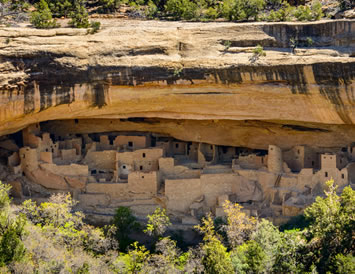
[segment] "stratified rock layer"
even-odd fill
[[[323,147],[339,147],[347,145],[355,140],[354,80],[355,76],[355,20],[328,21],[312,23],[260,23],[246,24],[224,23],[183,23],[140,21],[109,21],[103,21],[103,29],[95,35],[86,35],[85,30],[58,29],[52,30],[35,30],[28,28],[0,29],[0,90],[0,135],[13,133],[33,123],[51,120],[59,120],[49,125],[59,130],[70,132],[145,131],[163,133],[181,140],[264,149],[271,143],[286,149],[298,144]],[[257,56],[252,49],[258,44],[263,45],[266,56]],[[291,38],[299,45],[294,51],[290,47]],[[76,125],[61,120],[80,119]]]

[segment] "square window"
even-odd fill
[[[133,142],[129,141],[128,144],[129,147],[133,147]]]

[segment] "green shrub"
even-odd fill
[[[24,216],[19,216],[15,217],[10,215],[10,199],[8,195],[11,188],[10,186],[6,186],[0,182],[0,267],[7,265],[13,262],[19,261],[23,259],[25,255],[26,250],[24,245],[22,241],[22,238],[25,233],[24,228],[26,222]]]
[[[271,10],[268,17],[267,16],[267,21],[290,21],[293,15],[295,8],[291,6],[288,2],[284,1],[283,1],[280,8],[277,11]]]
[[[70,13],[74,8],[76,4],[81,3],[79,4],[86,2],[86,0],[46,0],[51,11],[54,17],[58,18],[63,17],[68,17]]]
[[[320,2],[318,1],[316,1],[312,3],[311,7],[307,6],[299,6],[295,9],[294,14],[295,18],[299,21],[307,21],[318,20],[322,18],[323,17],[322,6]]]
[[[159,207],[158,206],[152,215],[148,215],[148,221],[147,228],[143,231],[146,233],[151,236],[155,236],[157,238],[163,235],[171,224],[169,217],[166,214],[166,210]]]
[[[340,273],[338,274],[345,273],[355,273],[355,259],[354,255],[350,254],[346,256],[342,254],[337,254],[333,262],[333,273]]]
[[[266,269],[267,257],[264,251],[258,243],[252,240],[237,247],[232,256],[232,260],[233,266],[237,274],[238,273],[263,273]],[[269,272],[264,272],[267,273]]]
[[[233,273],[233,267],[231,259],[226,247],[224,246],[218,238],[218,236],[215,232],[213,221],[210,215],[206,216],[208,217],[202,219],[202,225],[196,227],[200,232],[200,233],[204,234],[203,243],[201,247],[203,252],[202,262],[205,269],[205,273]]]
[[[302,233],[297,230],[291,230],[280,233],[280,240],[277,246],[276,255],[272,273],[305,273],[305,268],[303,262],[308,255],[308,252],[306,246],[306,242],[303,237]]]
[[[265,0],[246,0],[248,1],[243,1],[243,7],[242,9],[244,10],[246,17],[247,20],[251,18],[254,18],[254,20],[257,20],[258,15],[261,10],[265,7]]]
[[[281,240],[281,236],[278,228],[273,225],[272,223],[265,219],[263,219],[256,225],[256,230],[252,233],[251,238],[253,240],[261,247],[265,255],[264,261],[262,262],[265,273],[271,273],[274,264],[278,253],[278,248],[280,244]]]
[[[94,21],[90,23],[90,28],[88,30],[88,34],[93,34],[97,33],[100,29],[101,25],[101,23],[97,21]]]
[[[126,248],[133,243],[133,241],[129,236],[130,233],[138,230],[140,226],[136,218],[132,213],[130,209],[126,207],[119,207],[116,211],[113,221],[114,226],[117,228],[115,236],[118,241],[119,245],[119,249],[122,251],[126,251]]]
[[[301,5],[302,6],[299,6],[295,9],[294,14],[295,18],[299,21],[311,21],[313,17],[312,14],[311,8],[309,6],[305,6]]]
[[[158,12],[158,8],[154,3],[153,1],[149,1],[147,6],[145,12],[146,17],[151,19],[157,16]]]
[[[246,20],[250,19],[252,17],[256,20],[259,13],[265,6],[265,0],[246,0],[248,1],[240,0],[226,0],[222,2],[221,12],[222,16],[227,19],[231,21]]]
[[[197,17],[197,10],[198,6],[193,1],[185,0],[168,0],[165,7],[166,12],[172,16],[176,19],[182,19],[189,20]]]
[[[88,14],[87,10],[83,4],[84,3],[77,3],[74,8],[73,11],[70,12],[69,16],[71,19],[68,24],[72,27],[77,28],[88,28],[90,25],[89,21]]]
[[[119,7],[122,2],[121,0],[99,0],[98,3],[99,6],[100,4],[100,10],[101,12],[110,13],[115,11]]]
[[[265,54],[263,47],[261,45],[257,45],[253,50],[253,54],[257,56],[266,56],[266,52]]]
[[[40,0],[40,2],[35,5],[36,9],[35,11],[31,13],[31,20],[30,18],[31,24],[32,24],[37,28],[46,29],[50,28],[54,28],[58,26],[55,19],[53,19],[51,11],[48,6],[47,2],[44,0]]]
[[[355,219],[355,191],[349,186],[345,187],[341,195],[339,197],[336,193],[336,187],[333,180],[327,181],[328,190],[325,192],[326,196],[325,198],[317,197],[315,202],[309,207],[305,209],[305,216],[310,221],[310,225],[308,229],[309,249],[314,255],[311,259],[312,261],[322,273],[329,271],[333,266],[333,261],[338,254],[348,255],[354,251],[355,241],[354,235]]]

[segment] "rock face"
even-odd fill
[[[262,213],[272,217],[297,215],[322,189],[321,182],[333,176],[342,186],[353,182],[352,145],[355,137],[355,20],[338,20],[307,23],[194,23],[116,20],[102,20],[103,29],[94,35],[87,35],[85,30],[62,29],[38,30],[24,28],[0,28],[0,137],[0,149],[12,173],[45,187],[43,192],[70,190],[86,207],[105,212],[105,208],[120,205],[132,206],[143,215],[156,205],[166,206],[170,210],[189,213],[181,218],[190,224],[202,213],[212,209],[216,214],[221,211],[223,196],[242,203],[253,203],[259,206],[249,208],[251,214]],[[147,154],[151,147],[159,147],[155,142],[162,142],[161,151],[155,148],[150,168],[140,163],[135,153]],[[171,145],[180,142],[190,148],[183,153],[178,150],[171,152]],[[112,134],[112,132],[142,132],[146,139],[130,134]],[[256,45],[262,45],[266,57],[254,50]],[[186,165],[184,156],[199,166]],[[91,176],[99,170],[103,170],[103,175]],[[335,159],[321,158],[331,153]],[[125,167],[118,165],[124,156]],[[165,138],[169,138],[168,147],[164,146]],[[215,184],[224,177],[220,186]],[[130,148],[130,142],[138,145]],[[121,136],[130,136],[131,140]]]
[[[317,23],[263,23],[245,24],[223,23],[185,23],[125,21],[103,21],[103,30],[94,35],[86,35],[85,30],[57,29],[53,30],[13,29],[0,29],[1,46],[0,103],[0,135],[12,133],[33,123],[50,120],[77,119],[113,119],[116,130],[135,127],[140,130],[164,133],[185,140],[191,140],[224,145],[236,145],[265,149],[270,142],[285,148],[300,144],[330,147],[346,145],[353,140],[352,124],[355,119],[353,107],[355,67],[354,57],[355,35],[355,20],[340,20]],[[249,48],[261,44],[266,52],[266,57],[254,55]],[[299,47],[292,53],[289,39],[294,39]],[[225,135],[226,129],[234,131]],[[100,131],[108,131],[102,125]]]

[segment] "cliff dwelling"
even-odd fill
[[[355,21],[348,19],[314,22],[222,23],[103,20],[100,32],[89,35],[86,30],[68,28],[47,30],[16,28],[16,32],[1,30],[0,97],[0,180],[12,185],[12,194],[18,202],[30,198],[40,202],[57,192],[70,192],[78,202],[77,208],[83,211],[90,220],[108,223],[119,206],[130,207],[137,216],[143,218],[158,206],[166,209],[174,224],[190,226],[196,224],[203,214],[211,212],[216,216],[223,216],[222,205],[226,199],[241,204],[248,215],[268,218],[276,224],[280,224],[301,213],[318,195],[322,195],[327,180],[333,178],[340,189],[355,182],[355,118],[354,103],[355,55],[354,48]],[[257,45],[261,46],[265,54],[252,59]],[[289,48],[292,38],[299,42],[297,48]],[[313,41],[312,46],[302,46],[308,39]]]
[[[7,164],[15,196],[20,199],[29,198],[40,199],[59,191],[70,192],[79,203],[78,208],[93,218],[104,220],[112,215],[118,206],[129,206],[137,215],[143,218],[158,206],[164,207],[177,224],[188,225],[197,224],[199,219],[208,212],[212,212],[216,217],[224,215],[222,205],[226,199],[241,204],[246,214],[270,219],[275,223],[280,224],[301,213],[305,206],[312,203],[317,195],[321,195],[324,189],[324,181],[333,178],[341,188],[355,181],[355,149],[352,145],[333,153],[323,149],[315,150],[307,146],[296,146],[285,151],[270,143],[265,150],[182,141],[159,133],[117,131],[97,133],[82,133],[79,125],[86,121],[76,120],[62,121],[62,128],[58,127],[58,121],[33,124],[17,133],[3,137],[0,142],[2,162]],[[64,133],[78,129],[77,133]]]

